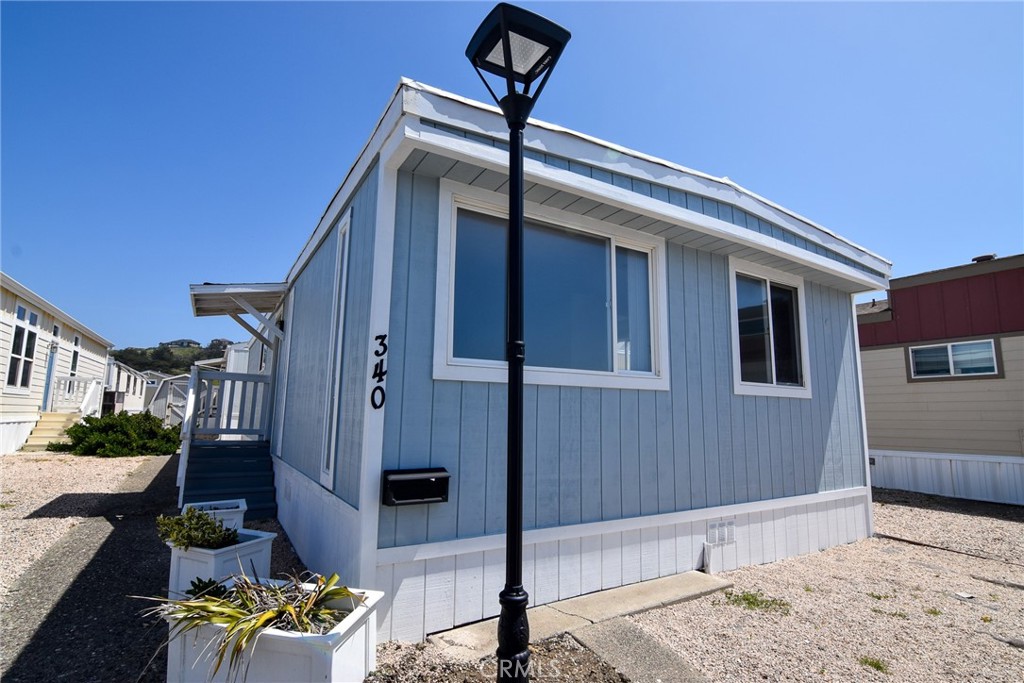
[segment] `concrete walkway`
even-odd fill
[[[625,616],[701,597],[731,587],[732,583],[722,578],[694,571],[639,583],[568,599],[528,609],[531,640],[541,640],[568,632],[634,683],[656,683],[660,681],[678,683],[703,683],[707,680],[672,651],[647,637]],[[476,662],[495,653],[496,647],[497,617],[430,636],[428,640],[437,646],[447,655],[462,661]]]

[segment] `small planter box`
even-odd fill
[[[238,532],[239,540],[238,544],[215,550],[193,547],[186,551],[168,544],[172,551],[168,589],[170,598],[182,598],[195,578],[222,580],[230,575],[242,573],[251,577],[253,570],[259,578],[269,578],[272,543],[277,533],[243,529]]]
[[[321,635],[300,634],[271,628],[264,631],[258,636],[241,663],[240,673],[247,671],[244,680],[248,683],[279,683],[321,681],[333,681],[359,683],[376,667],[376,609],[383,592],[351,589],[363,598],[363,602],[350,598],[341,601],[341,606],[353,611],[329,633]],[[198,629],[175,638],[168,644],[168,683],[187,683],[211,681],[217,683],[228,682],[228,655],[214,677],[210,677],[217,655],[215,646],[211,644],[224,628],[216,625],[204,625]]]
[[[226,528],[242,529],[244,524],[244,516],[247,509],[246,499],[232,499],[228,500],[190,503],[183,506],[182,510],[183,514],[188,508],[194,508],[207,513],[215,519],[221,520]]]

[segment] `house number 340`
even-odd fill
[[[373,354],[376,359],[371,374],[371,379],[375,380],[376,384],[372,389],[370,393],[370,404],[375,409],[379,409],[384,406],[386,397],[384,385],[384,380],[387,373],[386,368],[386,356],[388,348],[386,341],[387,337],[386,333],[374,337],[378,347],[374,350]]]

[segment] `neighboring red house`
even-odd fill
[[[857,306],[873,485],[969,498],[1024,504],[1024,254],[1003,258],[979,257],[969,264],[891,280],[887,299]]]

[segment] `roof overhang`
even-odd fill
[[[249,283],[215,284],[208,283],[190,285],[190,295],[193,313],[197,317],[227,315],[268,346],[274,346],[273,341],[265,335],[264,331],[279,340],[282,335],[270,317],[278,308],[287,292],[287,283],[279,283]],[[259,329],[253,326],[240,316],[249,313],[259,324]]]

